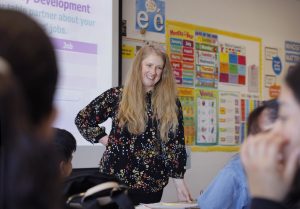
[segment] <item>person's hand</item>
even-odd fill
[[[173,179],[174,181],[175,187],[176,185],[177,194],[179,201],[182,201],[191,202],[192,200],[190,193],[185,183],[184,179]]]
[[[277,130],[267,133],[262,133],[254,136],[250,136],[241,147],[241,156],[243,164],[247,174],[250,192],[253,197],[257,197],[264,198],[276,201],[282,201],[289,191],[297,169],[298,167],[298,160],[299,152],[298,150],[288,154],[287,159],[284,159],[283,154],[284,149],[288,143],[288,140],[283,138]]]
[[[104,144],[102,145],[107,146],[108,142],[108,135],[107,135],[103,136],[103,137],[99,139],[99,143]]]

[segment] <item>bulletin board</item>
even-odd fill
[[[194,25],[176,21],[166,20],[166,48],[169,55],[178,88],[179,95],[183,108],[185,136],[186,144],[192,146],[192,151],[237,151],[239,147],[246,135],[247,126],[246,121],[250,112],[259,105],[262,97],[262,42],[260,38],[226,31]]]

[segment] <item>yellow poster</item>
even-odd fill
[[[167,29],[167,52],[169,53],[171,65],[173,69],[176,81],[177,84],[182,85],[188,87],[194,87],[194,76],[195,72],[194,57],[194,31],[186,28],[174,26],[169,26]]]
[[[181,102],[183,113],[184,123],[185,143],[188,145],[194,145],[195,143],[195,123],[194,118],[195,114],[194,109],[194,89],[192,88],[178,88],[178,95]]]
[[[135,55],[135,47],[130,45],[123,44],[122,47],[122,58],[129,59],[133,59]]]

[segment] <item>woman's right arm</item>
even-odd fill
[[[75,119],[75,123],[79,131],[84,138],[92,143],[98,143],[101,138],[107,135],[105,132],[105,127],[99,127],[99,123],[100,124],[105,121],[110,117],[115,106],[118,102],[118,98],[120,94],[120,89],[116,88],[111,88],[96,98],[78,113]]]

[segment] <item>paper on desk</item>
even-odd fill
[[[142,204],[139,205],[135,206],[135,209],[148,209],[150,208]]]
[[[197,203],[193,202],[192,203],[184,202],[175,202],[171,203],[163,202],[158,202],[160,203],[145,204],[143,205],[149,208],[156,209],[179,209],[192,208],[196,208],[198,207]]]

